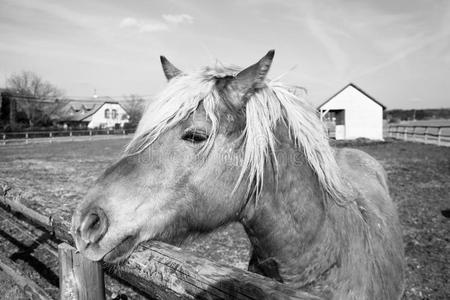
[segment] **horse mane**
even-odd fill
[[[319,119],[315,110],[304,98],[299,88],[284,84],[278,80],[266,80],[266,86],[257,90],[248,100],[246,104],[246,122],[243,134],[244,159],[241,172],[236,184],[236,188],[246,175],[249,179],[249,192],[254,187],[257,192],[257,196],[262,189],[265,165],[268,160],[273,161],[276,171],[278,167],[275,151],[276,137],[274,132],[277,124],[281,121],[288,127],[290,138],[299,150],[303,152],[310,166],[316,175],[319,183],[328,196],[340,205],[345,202],[346,187],[335,159],[333,150],[329,144],[324,125]],[[218,108],[220,101],[224,101],[221,97],[215,81],[219,78],[235,75],[239,69],[235,67],[226,67],[219,64],[213,67],[207,67],[198,72],[176,77],[169,81],[168,85],[146,109],[133,138],[127,146],[124,153],[125,156],[137,154],[149,147],[161,134],[189,117],[198,107],[202,102],[208,118],[212,124],[212,133],[204,146],[204,150],[209,150],[213,145],[218,129],[219,121]]]

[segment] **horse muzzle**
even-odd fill
[[[95,207],[88,210],[83,213],[79,211],[75,212],[72,219],[72,235],[75,241],[77,247],[80,251],[84,252],[90,247],[95,247],[104,236],[108,230],[109,226],[109,222],[108,218],[106,214],[100,207]]]

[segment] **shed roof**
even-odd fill
[[[382,107],[384,111],[386,108],[387,107],[367,93],[355,84],[353,83],[349,83],[337,92],[330,97],[320,105],[318,106],[318,110],[319,109],[334,98],[336,96],[346,89],[350,86],[354,88],[373,101]]]

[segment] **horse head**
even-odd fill
[[[246,103],[251,96],[266,85],[266,78],[275,52],[270,50],[260,61],[241,71],[231,68],[206,68],[199,73],[185,74],[161,56],[162,67],[168,82],[167,87],[147,109],[132,140],[121,159],[107,169],[98,179],[74,212],[72,222],[72,232],[78,249],[89,259],[117,262],[128,257],[139,243],[149,240],[157,240],[176,243],[193,234],[208,232],[224,224],[238,220],[240,212],[255,192],[250,188],[255,186],[248,175],[254,171],[241,168],[246,159],[244,150],[246,125],[245,110]]]

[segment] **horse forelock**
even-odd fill
[[[341,177],[332,149],[329,145],[325,129],[312,106],[303,98],[296,87],[286,85],[277,80],[275,81],[266,80],[266,86],[257,90],[248,100],[245,107],[244,150],[243,164],[240,175],[236,183],[236,188],[248,176],[249,181],[248,191],[256,191],[257,198],[263,185],[264,169],[268,159],[273,161],[276,170],[278,166],[275,149],[276,143],[276,126],[281,122],[287,125],[292,142],[303,152],[323,189],[334,200],[339,203],[344,203],[347,188]],[[212,148],[219,125],[219,107],[227,100],[223,98],[217,84],[217,79],[233,76],[240,70],[236,67],[225,67],[219,63],[212,67],[207,67],[198,72],[173,78],[155,100],[146,109],[136,131],[135,135],[125,150],[125,156],[136,154],[146,149],[163,133],[186,119],[197,110],[198,106],[202,103],[207,116],[212,124],[211,134],[203,149],[208,150]]]

